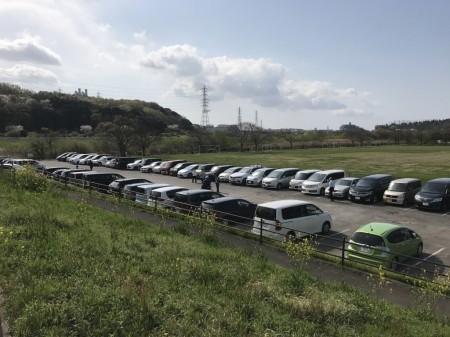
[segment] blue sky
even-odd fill
[[[201,87],[207,86],[209,103],[209,122],[214,125],[236,123],[239,106],[244,121],[254,122],[257,110],[259,124],[266,128],[338,129],[341,124],[352,123],[371,130],[377,125],[400,121],[414,121],[450,118],[450,1],[444,0],[365,0],[306,1],[300,0],[221,0],[85,0],[0,0],[0,80],[35,90],[58,90],[72,94],[77,88],[88,89],[89,94],[109,98],[139,99],[156,102],[179,113],[195,123],[201,124]]]

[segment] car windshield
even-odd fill
[[[360,179],[356,184],[356,186],[361,187],[374,187],[376,184],[376,180],[372,179]]]
[[[421,192],[434,193],[444,194],[446,190],[446,185],[441,183],[429,182],[425,184],[421,190]]]
[[[266,170],[257,170],[255,171],[250,175],[254,177],[259,177],[263,175],[265,171]]]
[[[406,187],[407,185],[403,183],[399,183],[391,182],[388,188],[389,191],[400,192],[404,192],[406,191]]]
[[[336,185],[345,186],[350,186],[352,181],[347,179],[340,179],[336,181]]]
[[[186,167],[185,168],[186,171],[194,169],[199,165],[193,164],[191,165],[190,165]]]
[[[240,167],[234,167],[230,168],[224,171],[223,173],[233,173],[238,171],[242,168]]]
[[[307,173],[299,171],[299,172],[296,173],[294,179],[299,180],[304,180],[308,179],[308,177],[312,174],[308,173]]]
[[[371,246],[372,247],[383,247],[384,245],[384,241],[382,237],[381,236],[363,232],[356,232],[352,235],[351,240],[354,242],[358,244]]]
[[[255,217],[259,217],[266,220],[270,220],[272,221],[276,219],[276,209],[266,207],[262,206],[258,206],[260,207],[257,207],[255,215],[257,216]]]
[[[277,178],[281,176],[282,175],[282,171],[274,170],[276,171],[273,171],[266,177],[271,178]]]
[[[322,182],[326,176],[326,174],[322,173],[315,173],[309,177],[308,180],[314,182]]]
[[[246,167],[242,168],[239,172],[240,173],[251,173],[252,169],[251,167]]]

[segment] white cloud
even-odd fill
[[[42,45],[39,37],[33,37],[25,34],[24,36],[15,40],[10,40],[0,39],[0,58],[11,61],[27,61],[39,64],[61,65],[61,61],[60,56],[48,48]]]
[[[43,68],[37,67],[21,64],[17,64],[9,68],[4,69],[0,68],[0,81],[17,83],[20,84],[31,84],[56,85],[59,83],[58,78],[54,73],[50,71]]]
[[[175,95],[185,95],[205,85],[209,88],[210,100],[220,100],[230,97],[246,99],[262,107],[276,107],[288,110],[307,110],[339,112],[350,111],[352,106],[362,106],[368,95],[367,93],[361,93],[353,88],[334,88],[331,83],[320,81],[296,81],[287,79],[287,71],[284,66],[266,59],[239,59],[222,56],[224,57],[205,58],[200,56],[196,48],[188,45],[177,45],[173,46],[166,46],[149,53],[141,61],[142,66],[172,74],[177,77],[173,89]]]
[[[136,31],[133,35],[134,39],[138,41],[145,41],[146,39],[146,31],[144,30],[138,33]]]

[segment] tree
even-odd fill
[[[251,126],[250,127],[251,123],[247,122],[242,122],[236,125],[232,125],[228,130],[228,132],[232,138],[238,142],[240,147],[240,151],[242,152],[244,151],[244,147],[247,143],[249,139]]]
[[[256,152],[263,141],[265,137],[265,134],[262,128],[257,126],[256,124],[251,123],[250,122],[248,126],[249,128],[249,138],[251,142],[252,142],[254,146],[254,149]]]
[[[285,140],[289,143],[290,147],[290,149],[293,149],[293,145],[294,143],[297,139],[297,135],[290,130],[288,129],[286,129],[286,130],[282,132],[282,135]]]
[[[139,147],[141,151],[142,157],[145,157],[147,150],[150,146],[152,144],[157,141],[160,137],[160,133],[158,130],[152,129],[141,124],[141,125],[137,124],[139,125],[135,125],[134,129],[135,133],[134,132],[136,144]]]
[[[103,133],[107,136],[111,138],[116,145],[119,152],[120,156],[126,156],[129,148],[132,144],[135,138],[135,129],[131,126],[134,122],[125,117],[121,116],[116,116],[112,122],[108,122],[102,123],[98,126],[98,131]]]

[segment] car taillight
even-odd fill
[[[282,229],[282,225],[280,221],[279,220],[275,220],[275,230],[280,230]]]

